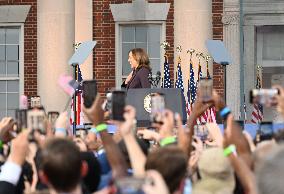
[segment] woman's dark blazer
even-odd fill
[[[123,83],[122,86],[123,87],[127,88],[125,89],[142,88],[151,88],[151,85],[148,79],[148,78],[150,71],[149,69],[145,67],[142,67],[134,71],[133,74],[128,84]]]

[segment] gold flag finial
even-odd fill
[[[170,44],[168,42],[164,41],[163,44],[162,42],[160,46],[166,51],[170,46]]]
[[[181,45],[178,45],[176,48],[176,50],[178,53],[179,54],[180,54],[182,50]]]
[[[77,42],[79,43],[74,43],[73,46],[76,52],[77,48],[78,49],[81,44],[81,42]]]
[[[176,50],[178,54],[178,63],[181,63],[181,59],[180,54],[182,50],[181,45],[178,45],[176,48]]]
[[[205,58],[207,63],[213,58],[209,55],[206,55]]]
[[[200,65],[201,58],[204,58],[204,54],[201,52],[197,52],[196,55],[196,56],[198,59]]]
[[[192,49],[187,50],[187,53],[190,53],[190,60],[192,60],[192,56],[195,51],[195,50],[191,48]]]

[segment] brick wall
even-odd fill
[[[94,50],[94,64],[93,62],[94,76],[98,82],[98,91],[104,93],[115,86],[115,24],[111,12],[109,4],[131,3],[133,0],[93,0],[93,38],[98,42]],[[166,40],[172,45],[171,50],[168,51],[169,55],[169,63],[173,64],[174,51],[173,47],[174,43],[174,0],[149,0],[150,3],[158,3],[162,2],[165,3],[167,2],[171,4],[166,24]],[[171,65],[170,69],[172,72],[172,78],[173,76],[173,70],[175,66]]]
[[[32,96],[36,96],[37,94],[37,0],[3,0],[5,1],[0,1],[0,5],[31,5],[31,7],[26,19],[26,21],[24,25],[24,91],[25,95]]]
[[[223,0],[212,0],[212,10],[213,34],[213,39],[218,40],[223,40],[223,25],[221,19],[222,21],[223,7]],[[213,66],[213,83],[214,87],[218,92],[220,95],[224,96],[224,85],[223,76],[224,74],[222,66],[214,63]]]

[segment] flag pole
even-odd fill
[[[167,49],[171,46],[170,45],[168,42],[165,41],[159,46],[164,49],[164,57],[165,61],[163,67],[162,80],[161,78],[162,82],[162,88],[167,87],[166,85],[165,87],[164,81],[166,80],[165,77],[165,64],[168,63]]]
[[[180,64],[181,66],[181,59],[180,55],[182,50],[181,45],[178,45],[176,48],[176,50],[178,54],[178,61],[176,69],[176,79],[175,82],[176,80],[175,84],[177,82],[178,76],[178,65]],[[175,85],[174,87],[176,87]]]
[[[73,131],[73,135],[76,135],[77,118],[77,109],[76,111],[77,107],[76,108],[77,102],[76,103],[77,98],[77,91],[75,88],[75,91],[73,95],[73,115],[74,113],[73,118],[74,118],[73,120],[72,127]],[[77,82],[78,78],[78,73],[77,75],[78,69],[78,65],[79,64],[76,63],[72,64],[74,77],[74,78]]]

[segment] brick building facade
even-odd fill
[[[115,23],[110,8],[110,4],[132,3],[132,0],[93,0],[93,19],[94,23],[93,28],[93,37],[98,43],[94,50],[94,64],[93,62],[94,70],[94,77],[98,80],[99,86],[99,91],[103,93],[107,91],[111,88],[115,87]],[[148,0],[149,3],[171,3],[166,23],[166,40],[170,45],[174,45],[174,0]],[[172,46],[168,51],[169,59],[169,63],[173,64],[174,59],[174,47]],[[170,69],[173,72],[174,66],[171,64]],[[171,73],[172,78],[173,80],[173,73]]]
[[[15,5],[29,5],[31,6],[25,21],[24,24],[24,93],[29,96],[36,96],[37,94],[37,1],[35,0],[8,0],[4,1],[0,1],[0,6]]]
[[[98,83],[99,92],[105,92],[116,86],[116,53],[117,51],[115,47],[116,37],[116,30],[114,17],[111,11],[110,4],[115,4],[132,3],[135,1],[129,0],[90,0],[92,3],[92,9],[93,15],[92,19],[93,27],[93,40],[98,41],[93,53],[93,76],[97,79]],[[39,72],[37,63],[38,59],[38,29],[37,25],[38,19],[38,6],[39,0],[8,0],[4,1],[0,1],[0,7],[11,5],[30,5],[29,11],[23,24],[24,28],[24,38],[23,61],[24,67],[23,78],[23,93],[29,96],[35,96],[39,94],[39,88],[38,79]],[[175,34],[174,13],[180,11],[175,9],[175,0],[148,0],[148,3],[169,3],[170,5],[165,22],[165,39],[171,46],[167,52],[169,59],[171,75],[172,80],[174,80],[174,73],[175,51],[174,44]],[[223,25],[221,21],[223,10],[223,0],[212,0],[212,15],[213,39],[223,40]],[[220,94],[224,94],[223,81],[223,71],[221,66],[214,63],[213,70],[214,88],[217,89]],[[0,20],[0,23],[6,23]]]
[[[223,40],[223,25],[222,21],[223,7],[223,0],[212,0],[212,13],[213,33],[213,39],[216,40]],[[223,78],[224,72],[222,66],[214,63],[213,66],[213,83],[214,87],[218,92],[220,95],[224,96],[224,76]]]

